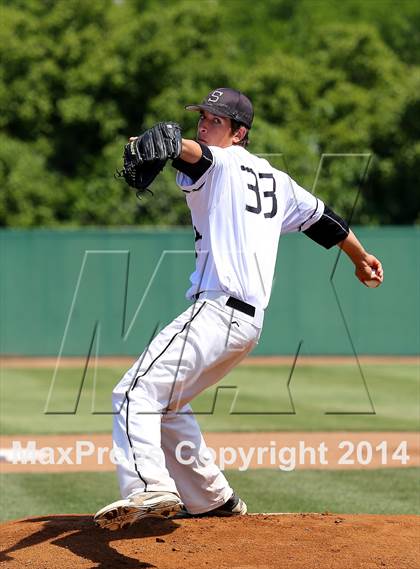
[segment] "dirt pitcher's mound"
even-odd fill
[[[269,569],[273,568],[302,569],[363,569],[383,568],[403,569],[418,568],[420,564],[419,542],[420,518],[416,516],[397,516],[313,514],[265,515],[261,514],[229,519],[201,519],[179,520],[146,519],[126,530],[111,532],[94,527],[90,516],[82,515],[49,516],[11,522],[0,526],[2,549],[0,559],[6,568],[66,569],[83,568],[116,569],[120,568],[199,569],[204,568]]]

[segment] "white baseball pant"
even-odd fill
[[[114,426],[113,431],[114,450],[118,459],[117,470],[122,498],[144,491],[168,491],[178,493],[190,513],[206,512],[223,504],[230,498],[232,491],[227,480],[212,459],[212,455],[206,445],[197,422],[188,403],[203,390],[219,381],[249,353],[257,343],[260,335],[264,312],[257,309],[254,317],[226,306],[228,295],[213,292],[201,294],[197,301],[157,335],[113,391]],[[176,458],[176,447],[185,441],[189,442],[188,457],[192,463],[184,464]]]

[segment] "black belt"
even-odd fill
[[[255,313],[255,307],[245,302],[234,297],[230,296],[225,305],[240,311],[250,316],[254,317]]]
[[[226,302],[226,306],[233,308],[253,317],[255,316],[255,307],[241,300],[234,297],[230,296]],[[197,300],[203,291],[194,295],[194,298]]]

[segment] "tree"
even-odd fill
[[[303,185],[311,189],[322,153],[373,153],[373,165],[353,220],[365,223],[412,223],[418,218],[419,203],[413,188],[419,175],[419,69],[412,50],[419,43],[420,11],[416,3],[401,1],[396,12],[389,1],[348,0],[344,3],[306,0],[267,0],[257,3],[250,0],[215,1],[205,5],[179,0],[164,3],[156,0],[43,0],[3,0],[0,16],[0,101],[3,111],[0,117],[0,222],[3,226],[72,225],[187,224],[189,213],[169,166],[154,185],[155,197],[136,201],[125,184],[113,179],[114,170],[121,165],[122,148],[127,138],[163,119],[179,121],[186,137],[194,137],[197,115],[185,112],[183,105],[201,100],[210,88],[231,84],[251,95],[257,115],[250,135],[253,153],[282,153],[274,164],[286,170]],[[362,160],[325,160],[315,191],[344,215],[350,216],[363,167]]]

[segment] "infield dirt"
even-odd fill
[[[58,515],[16,521],[0,525],[2,552],[0,558],[4,567],[8,569],[31,567],[38,569],[72,569],[77,568],[102,569],[137,568],[184,569],[194,568],[277,569],[370,569],[377,568],[400,569],[418,569],[420,560],[419,542],[420,518],[416,516],[343,515],[329,514],[302,514],[268,515],[260,514],[231,519],[201,519],[179,520],[146,519],[126,530],[112,532],[95,528],[90,515]]]

